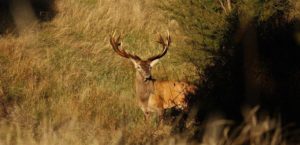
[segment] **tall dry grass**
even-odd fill
[[[181,59],[182,48],[177,47],[182,43],[175,40],[181,36],[177,26],[172,21],[165,19],[161,11],[154,6],[155,2],[132,0],[128,1],[122,0],[108,1],[92,0],[86,1],[68,0],[66,1],[57,1],[58,15],[52,22],[39,24],[35,28],[19,36],[5,36],[0,39],[1,90],[3,91],[1,98],[5,105],[1,109],[3,115],[1,119],[0,144],[113,144],[121,141],[127,144],[143,144],[147,142],[155,141],[159,137],[152,134],[156,131],[155,123],[151,122],[147,123],[143,121],[142,114],[135,102],[133,90],[133,83],[134,71],[130,62],[116,55],[109,46],[109,34],[122,34],[125,47],[144,57],[148,57],[160,51],[159,46],[154,41],[158,33],[165,35],[168,30],[174,38],[174,42],[169,54],[163,60],[154,71],[154,77],[165,79],[188,79],[192,82],[196,77],[189,77],[191,70],[195,73],[195,67],[190,63]]]
[[[77,145],[90,144],[190,144],[187,136],[172,136],[170,126],[159,127],[152,121],[146,123],[143,119],[142,113],[135,103],[133,85],[134,70],[130,62],[116,55],[109,46],[108,39],[110,34],[123,35],[124,48],[145,58],[159,52],[158,45],[154,41],[158,33],[165,35],[168,30],[171,34],[174,42],[169,52],[153,71],[155,77],[161,79],[184,80],[194,82],[199,79],[196,67],[184,57],[185,52],[192,51],[191,47],[183,41],[185,38],[176,21],[165,18],[162,11],[155,6],[160,1],[128,0],[65,0],[57,1],[58,15],[53,21],[37,25],[34,32],[29,32],[17,37],[11,36],[0,37],[0,77],[1,101],[4,105],[0,107],[1,115],[0,122],[0,145],[23,144],[65,145],[70,144]],[[259,125],[272,124],[268,129],[272,128],[279,129],[272,121],[266,121],[246,122],[241,135],[237,135],[235,141],[220,133],[229,130],[223,126],[215,128],[221,130],[216,133],[212,132],[206,133],[200,144],[241,144],[253,139],[249,134],[262,133],[267,132]],[[281,140],[272,140],[280,136],[280,132],[270,133],[270,138],[259,138],[262,136],[254,136],[254,144],[283,144]]]

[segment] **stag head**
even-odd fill
[[[163,39],[161,35],[160,34],[158,41],[157,39],[157,43],[161,44],[163,47],[163,51],[159,54],[151,57],[145,60],[143,60],[138,56],[127,52],[121,47],[120,36],[116,38],[115,39],[112,35],[110,38],[110,44],[111,44],[114,51],[121,56],[126,58],[130,59],[133,63],[137,72],[139,72],[142,77],[143,77],[144,81],[152,80],[151,69],[160,59],[161,58],[166,54],[171,43],[171,38],[168,34],[167,38],[167,42]]]

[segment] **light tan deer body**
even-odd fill
[[[163,52],[156,56],[150,57],[149,59],[145,60],[140,59],[138,56],[127,53],[126,51],[118,47],[121,45],[119,36],[117,39],[111,37],[110,42],[114,50],[120,55],[131,60],[136,68],[136,73],[135,84],[136,94],[138,101],[140,107],[144,113],[147,119],[150,112],[155,112],[162,118],[165,109],[175,107],[182,110],[186,111],[188,107],[187,96],[190,94],[195,94],[197,88],[193,85],[191,85],[185,82],[169,81],[162,81],[153,79],[151,75],[151,69],[159,60],[159,59],[165,55],[171,42],[170,36],[168,36],[167,45],[161,36],[158,42],[163,45]]]
[[[162,106],[160,106],[164,109],[175,107],[179,109],[185,110],[188,108],[187,95],[194,94],[196,93],[196,86],[188,84],[184,82],[166,81],[155,81],[154,84],[154,92],[150,99],[158,100],[158,102],[162,102]]]

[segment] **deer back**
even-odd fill
[[[193,85],[191,85],[185,82],[167,81],[155,81],[154,84],[153,92],[154,92],[151,99],[156,100],[155,102],[159,102],[158,105],[163,107],[163,109],[165,109],[169,108],[176,107],[180,109],[186,109],[188,104],[187,96],[191,94],[191,95],[196,93],[197,87]]]

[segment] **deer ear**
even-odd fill
[[[150,66],[152,67],[158,63],[160,59],[156,59],[154,60],[150,63]]]

